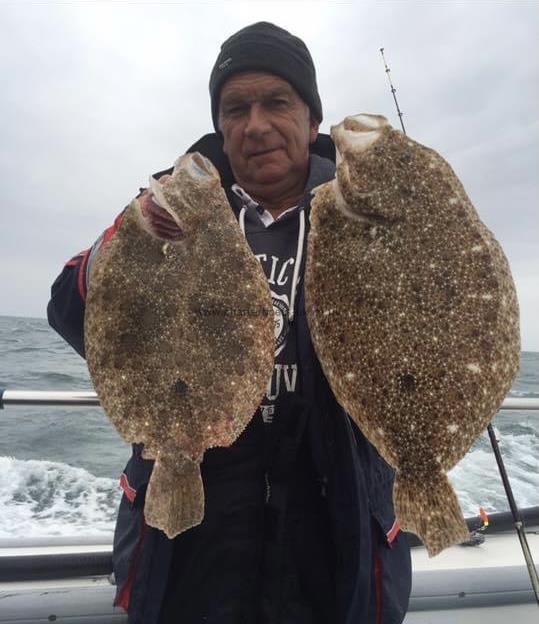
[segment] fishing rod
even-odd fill
[[[391,71],[386,62],[384,54],[384,48],[381,46],[380,51],[384,63],[385,69],[386,74],[389,82],[390,88],[395,104],[400,121],[403,133],[406,135],[406,133],[402,118],[403,114],[400,109],[398,103],[396,95],[396,90],[392,83],[390,72]]]
[[[516,503],[498,443],[493,426],[489,422],[487,429],[500,474],[510,508],[514,523],[514,527],[518,535],[537,603],[539,607],[539,576],[533,560],[532,554],[530,550],[526,535],[525,526],[519,509]]]
[[[487,425],[487,431],[496,460],[501,478],[514,522],[514,527],[517,533],[521,546],[537,603],[539,607],[539,576],[533,560],[527,539],[524,523],[514,497],[512,489],[495,433],[491,423]],[[380,50],[393,97],[403,132],[406,136],[406,133],[402,119],[403,114],[399,107],[396,95],[396,90],[392,83],[390,75],[390,69],[385,60],[383,46]]]

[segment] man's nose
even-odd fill
[[[245,129],[245,135],[253,137],[267,133],[271,128],[271,124],[269,118],[268,113],[260,103],[253,103],[250,108],[249,115]]]

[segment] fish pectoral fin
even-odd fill
[[[376,191],[371,191],[355,192],[355,202],[349,203],[345,200],[340,187],[337,181],[333,180],[331,183],[335,201],[335,207],[349,219],[365,223],[373,226],[380,225],[387,226],[396,220],[392,211],[388,217],[378,206],[376,199],[377,194]]]
[[[368,221],[363,214],[357,210],[355,206],[351,206],[345,199],[342,193],[340,185],[336,178],[329,183],[327,183],[327,188],[333,192],[335,207],[347,217],[359,221]],[[316,188],[322,188],[321,186]]]
[[[449,546],[469,540],[469,531],[463,516],[456,494],[448,479],[446,474],[439,470],[426,477],[422,477],[414,479],[397,473],[394,488],[394,497],[395,511],[402,529],[410,531],[416,534],[424,544],[430,557],[434,556]]]
[[[158,452],[147,490],[144,514],[147,524],[164,531],[168,538],[172,539],[184,531],[199,524],[202,520],[204,515],[204,493],[200,469],[200,462],[176,455],[164,455]]]

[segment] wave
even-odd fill
[[[3,512],[0,521],[0,537],[33,536],[54,536],[109,535],[114,527],[121,493],[116,478],[97,477],[92,471],[115,476],[123,464],[127,450],[102,414],[92,408],[58,412],[53,408],[33,407],[2,420],[0,425],[0,504]],[[0,343],[4,345],[4,356],[0,362],[0,379],[9,389],[92,389],[85,363],[47,324],[46,320],[0,317]],[[496,419],[504,460],[518,505],[522,507],[539,505],[539,420],[535,413],[516,411],[501,413]],[[508,510],[508,505],[488,437],[483,434],[462,461],[448,475],[457,490],[465,516],[476,515],[480,505],[491,512]],[[539,353],[522,353],[520,372],[510,392],[509,397],[539,398]],[[26,460],[1,456],[9,454],[23,457],[38,447],[43,460]],[[86,469],[74,467],[79,461]]]
[[[3,512],[0,518],[0,538],[64,536],[103,536],[109,538],[114,529],[121,492],[117,479],[97,477],[88,471],[65,463],[41,460],[22,460],[9,457],[0,457],[0,505]],[[508,505],[495,460],[486,435],[482,434],[476,445],[449,473],[449,478],[456,490],[464,516],[476,516],[481,505],[487,512],[506,511]],[[514,434],[507,432],[499,435],[507,469],[517,503],[521,508],[539,505],[539,437],[533,433]]]
[[[44,351],[42,346],[37,346],[33,347],[27,346],[23,346],[21,347],[17,347],[9,349],[9,353],[17,354],[34,353],[39,353],[40,357],[44,357]]]
[[[81,379],[85,381],[84,375],[74,375],[67,373],[49,371],[45,372],[34,370],[26,371],[25,380],[38,380],[43,383],[48,382],[51,388],[61,387],[54,384],[63,384],[68,387],[73,384],[80,383]],[[80,388],[76,388],[77,391]]]
[[[477,516],[480,505],[488,512],[507,511],[509,506],[493,452],[486,434],[482,434],[472,449],[449,473],[449,478],[457,492],[464,516]],[[519,435],[505,431],[496,433],[517,506],[521,508],[539,505],[539,436],[529,431]]]
[[[7,537],[77,536],[90,534],[109,536],[114,526],[121,494],[117,479],[98,477],[83,469],[57,462],[37,460],[23,460],[7,457],[0,457],[0,505],[2,512],[0,519],[0,538]]]
[[[539,398],[539,392],[527,391],[515,390],[511,390],[508,395],[509,397],[516,398]]]

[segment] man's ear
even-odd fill
[[[309,119],[309,130],[310,144],[314,143],[316,140],[318,136],[319,128],[320,123],[314,118],[312,114],[310,114]]]

